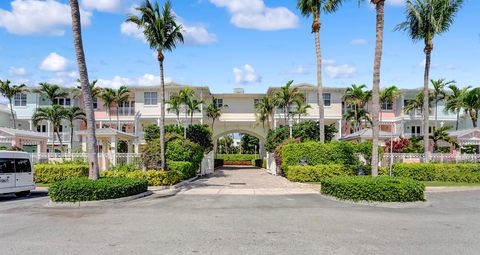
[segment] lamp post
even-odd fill
[[[293,122],[294,122],[292,118],[291,117],[288,119],[289,131],[289,136],[291,140],[292,138],[292,132]]]

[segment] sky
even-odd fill
[[[166,53],[165,74],[167,81],[192,86],[208,86],[213,93],[232,92],[234,88],[243,88],[246,93],[263,93],[270,87],[282,86],[288,81],[316,84],[316,63],[314,37],[310,32],[311,17],[303,17],[295,7],[295,1],[289,0],[172,0],[173,9],[184,30],[185,44],[179,46],[172,52]],[[0,0],[0,79],[34,86],[41,82],[48,82],[66,86],[74,86],[78,77],[72,39],[70,9],[66,0]],[[134,7],[144,1],[126,0],[79,0],[82,11],[83,40],[90,79],[98,79],[100,85],[115,88],[122,85],[133,86],[159,86],[159,68],[154,51],[148,48],[138,27],[124,21],[128,15],[135,12]],[[323,62],[323,82],[325,87],[347,87],[353,84],[365,84],[371,88],[375,39],[375,9],[368,3],[359,5],[357,0],[349,0],[334,14],[322,14],[321,42]],[[480,0],[467,0],[449,31],[435,38],[432,59],[431,79],[443,78],[457,81],[459,86],[480,86],[478,59],[480,59],[480,22],[478,14],[480,10]],[[384,50],[381,77],[382,87],[394,85],[401,88],[416,88],[422,86],[424,57],[422,42],[412,42],[405,32],[394,31],[394,27],[405,19],[405,0],[386,0],[385,19]],[[162,5],[165,0],[158,0]]]

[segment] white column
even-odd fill
[[[160,118],[158,118],[157,121],[157,126],[160,126]]]
[[[33,121],[31,120],[29,120],[29,123],[30,131],[33,131]]]
[[[338,130],[337,135],[337,139],[340,139],[342,136],[342,119],[338,119],[340,120],[337,120],[337,126]]]
[[[117,142],[117,138],[114,136],[110,138],[110,148],[109,152],[110,156],[110,162],[112,165],[116,165],[116,160]]]

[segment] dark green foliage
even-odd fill
[[[319,129],[318,122],[308,120],[297,123],[292,126],[292,134],[293,138],[298,138],[302,141],[315,141],[319,140]],[[267,137],[266,147],[266,151],[273,152],[281,143],[289,138],[290,131],[288,126],[284,126],[278,128],[274,130],[269,130]],[[331,125],[325,125],[325,141],[331,141],[337,132],[337,130],[333,124]]]
[[[147,143],[149,142],[160,138],[160,127],[155,124],[151,124],[144,128],[144,138]]]
[[[217,153],[216,158],[220,159],[224,159],[226,161],[250,161],[259,158],[259,155],[257,154],[218,154]]]
[[[333,196],[343,200],[362,201],[396,202],[404,202],[425,201],[424,194],[425,187],[422,183],[407,178],[403,178],[382,176],[377,177],[363,176],[351,176],[347,177],[334,177],[325,179],[321,181],[321,193],[327,195]]]
[[[148,185],[146,180],[129,178],[102,178],[98,180],[91,180],[84,178],[77,179],[74,179],[57,182],[50,185],[48,194],[53,202],[67,202],[90,201],[112,199],[135,195],[147,191]]]
[[[117,152],[120,153],[128,153],[128,143],[125,141],[119,141],[118,143]]]
[[[418,181],[434,181],[457,182],[462,182],[475,183],[480,182],[480,164],[470,163],[401,163],[393,164],[392,171],[392,175],[394,176],[411,178]]]
[[[266,160],[260,159],[253,159],[252,161],[251,159],[252,165],[253,166],[254,166],[262,168],[264,165],[264,161]]]
[[[479,153],[477,151],[477,146],[475,145],[466,145],[461,147],[461,153],[464,154],[475,154]]]
[[[88,177],[88,172],[89,170],[88,165],[66,164],[37,164],[34,166],[35,172],[35,182],[40,183],[52,183],[54,182],[83,177]]]
[[[185,177],[183,173],[179,171],[162,171],[164,170],[154,171],[156,170],[146,171],[137,170],[131,172],[109,171],[100,172],[102,177],[111,177],[115,178],[122,177],[132,178],[146,180],[149,186],[170,186],[176,184],[185,179]]]
[[[129,172],[133,171],[138,170],[135,164],[131,163],[120,163],[114,166],[109,169],[111,171],[116,171]]]
[[[212,133],[210,128],[206,125],[194,124],[196,125],[189,125],[187,128],[186,137],[191,141],[198,144],[204,148],[205,152],[211,151],[213,147],[212,138]],[[169,125],[165,127],[167,133],[174,133],[178,134],[183,137],[184,133],[183,127],[180,127],[176,125]]]
[[[214,161],[214,168],[220,167],[224,165],[224,160],[222,159],[215,158]]]
[[[167,164],[169,171],[178,171],[182,173],[183,174],[185,179],[187,179],[196,176],[198,167],[195,166],[192,162],[184,161],[167,161]]]
[[[412,137],[408,139],[408,143],[406,147],[403,149],[403,153],[424,153],[424,149],[422,141],[423,137],[417,136],[419,137]]]
[[[258,152],[259,148],[259,140],[257,137],[250,135],[246,134],[242,134],[241,137],[241,147],[242,153],[247,154],[255,154]]]
[[[372,155],[372,148],[373,146],[371,141],[367,141],[363,142],[354,144],[354,147],[355,153],[361,154],[365,159],[366,161],[366,165],[371,165]],[[380,162],[383,157],[384,151],[382,147],[380,145],[378,150],[379,154],[379,160]]]
[[[345,165],[337,164],[321,164],[313,166],[289,166],[286,176],[290,181],[299,182],[319,182],[326,178],[337,176],[353,176],[357,174],[357,168],[354,166]]]

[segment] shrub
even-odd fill
[[[187,127],[186,133],[187,139],[203,147],[206,152],[211,151],[213,147],[212,134],[211,130],[208,125],[193,124]],[[176,125],[167,125],[165,128],[166,132],[171,133],[175,133],[181,135],[183,138],[184,132],[184,128]]]
[[[102,178],[98,180],[91,180],[84,178],[77,179],[74,179],[57,182],[49,186],[49,195],[52,201],[57,202],[67,202],[90,201],[112,199],[135,195],[147,191],[148,186],[146,180],[127,178]]]
[[[392,175],[394,176],[411,178],[418,181],[434,181],[457,182],[464,182],[475,183],[480,182],[480,164],[470,163],[401,163],[393,164],[392,171]]]
[[[137,168],[135,164],[131,163],[121,163],[111,167],[109,170],[114,171],[121,171],[128,172],[137,170]]]
[[[185,161],[167,161],[167,164],[169,171],[177,171],[181,172],[184,176],[185,179],[190,178],[196,176],[198,168],[199,167],[195,167],[191,162]]]
[[[52,183],[54,182],[83,177],[88,177],[89,170],[88,165],[66,164],[37,164],[34,166],[35,172],[35,181],[39,183]]]
[[[215,158],[222,159],[225,161],[250,161],[258,158],[259,157],[258,154],[217,154]]]
[[[282,168],[286,175],[289,167],[290,166],[298,165],[300,159],[305,159],[308,165],[329,164],[357,165],[357,159],[354,154],[354,149],[353,145],[347,142],[333,142],[325,144],[322,144],[318,142],[303,142],[305,143],[289,144],[282,147],[281,157],[282,159]]]
[[[355,153],[361,154],[364,158],[366,161],[366,165],[371,165],[372,155],[372,149],[373,145],[371,141],[366,141],[364,142],[353,144]],[[383,157],[384,150],[380,145],[378,150],[379,154],[379,161],[380,159],[380,162]]]
[[[184,179],[185,177],[183,173],[179,171],[172,171],[174,170],[165,171],[161,170],[157,171],[156,170],[146,171],[137,170],[130,172],[108,171],[101,172],[101,177],[123,177],[139,179],[146,180],[149,186],[170,186],[178,183]]]
[[[224,165],[235,165],[250,166],[252,165],[252,161],[250,160],[227,160],[229,161],[224,161]]]
[[[347,177],[338,177],[328,178],[321,181],[321,193],[327,195],[336,197],[340,199],[358,201],[400,202],[405,202],[424,201],[424,193],[425,187],[422,183],[406,178],[390,177],[382,176],[378,177],[362,176],[351,176]]]
[[[319,182],[326,178],[337,176],[351,176],[356,175],[358,169],[354,166],[352,166],[337,164],[320,164],[322,165],[308,166],[290,166],[286,175],[287,179],[291,181],[298,182]]]
[[[216,168],[224,165],[224,160],[222,159],[215,158],[214,161],[214,168]]]

